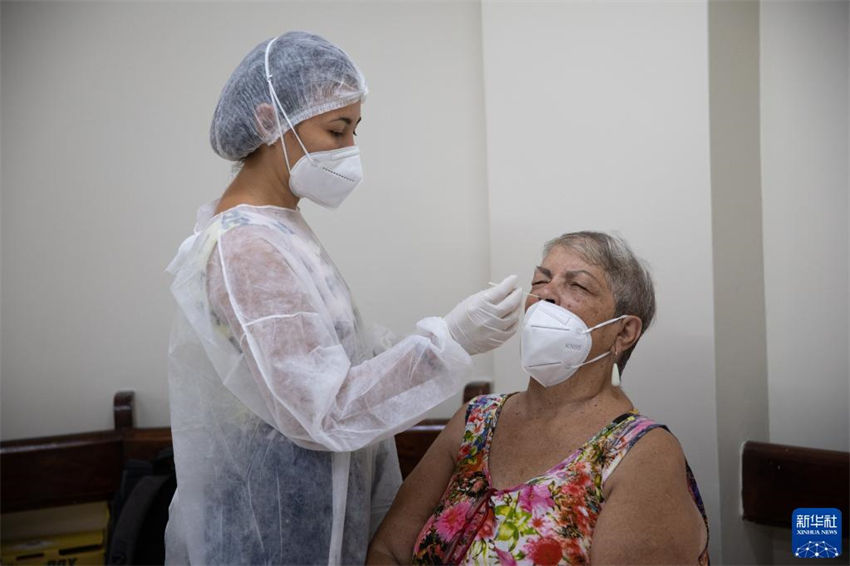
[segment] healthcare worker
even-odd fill
[[[169,367],[171,414],[178,488],[172,502],[166,534],[166,562],[184,564],[363,564],[369,540],[390,505],[401,480],[392,436],[461,389],[471,366],[470,355],[496,348],[515,332],[522,300],[515,275],[466,299],[445,316],[421,319],[414,333],[392,345],[383,344],[364,329],[345,282],[297,207],[301,198],[335,209],[362,179],[359,151],[353,137],[367,89],[363,76],[344,51],[313,33],[291,32],[257,45],[237,67],[222,91],[212,122],[210,136],[213,149],[223,158],[241,162],[241,168],[221,198],[200,209],[194,232],[183,244],[168,269],[174,276],[172,291],[179,307],[170,342]]]

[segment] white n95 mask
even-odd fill
[[[530,307],[525,314],[521,335],[521,360],[523,369],[533,378],[546,388],[556,385],[568,379],[581,367],[599,360],[610,354],[609,350],[590,360],[586,360],[592,346],[591,331],[625,318],[626,314],[603,322],[589,329],[582,319],[574,313],[553,303],[541,300]]]
[[[269,55],[271,46],[277,38],[273,38],[267,45],[265,52],[265,73],[271,99],[275,106],[275,118],[278,128],[286,165],[289,171],[289,186],[294,195],[300,198],[306,198],[322,206],[329,208],[337,208],[348,195],[361,183],[363,175],[359,147],[352,146],[326,151],[310,153],[302,142],[281,103],[272,84],[272,76],[269,70]],[[281,122],[277,110],[282,114],[294,136],[304,152],[303,156],[290,168]]]
[[[305,150],[305,154],[290,170],[289,186],[293,193],[300,198],[307,198],[327,208],[337,208],[362,180],[362,170],[359,147],[351,146],[334,150],[310,153]]]

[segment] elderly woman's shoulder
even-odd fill
[[[684,452],[678,440],[666,427],[658,426],[641,435],[640,439],[631,446],[626,457],[620,463],[610,479],[608,487],[614,489],[619,484],[637,481],[643,482],[650,476],[653,483],[662,485],[670,481],[681,482],[687,475],[687,465]]]
[[[645,460],[649,462],[655,462],[659,465],[669,465],[673,463],[680,464],[684,470],[685,458],[683,450],[677,438],[665,426],[659,426],[653,428],[644,434],[632,447],[629,453],[631,458]]]
[[[604,486],[605,510],[605,529],[599,529],[604,520],[601,514],[594,538],[594,547],[598,547],[595,557],[599,561],[624,562],[629,561],[647,563],[681,563],[694,561],[705,553],[708,537],[707,527],[697,492],[691,493],[693,479],[679,442],[665,427],[655,427],[642,436],[633,446]],[[642,529],[633,529],[632,525],[641,525]]]

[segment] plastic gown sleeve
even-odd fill
[[[311,273],[292,251],[274,240],[268,229],[248,226],[233,229],[223,234],[211,256],[208,267],[208,292],[214,314],[224,318],[250,369],[250,375],[265,406],[267,420],[284,435],[305,448],[335,451],[352,451],[407,428],[429,410],[458,391],[471,367],[471,357],[451,337],[444,321],[436,317],[419,320],[416,332],[374,357],[353,366],[336,326],[349,324],[348,336],[356,332],[349,299],[333,307],[333,300],[349,293],[343,282],[330,277],[330,299],[319,292],[316,277],[327,284],[328,276]],[[224,382],[238,396],[247,384]]]

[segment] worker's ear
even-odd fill
[[[259,131],[263,139],[267,139],[270,137],[277,137],[276,133],[278,129],[277,122],[275,116],[275,109],[270,103],[261,103],[255,109],[255,117]]]

